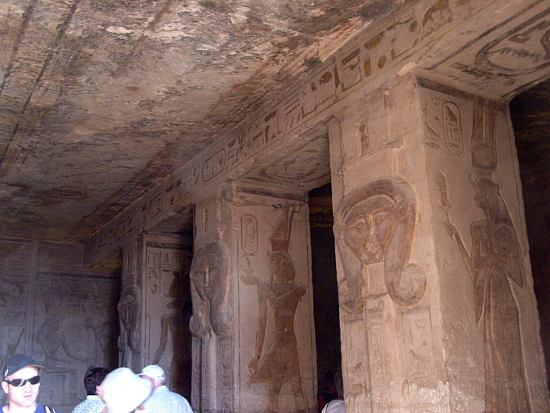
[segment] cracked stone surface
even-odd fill
[[[289,88],[301,81],[343,44],[363,28],[417,0],[277,0],[261,1],[239,0],[3,0],[0,8],[0,235],[67,241],[86,239],[132,201],[156,185],[177,166],[192,159],[266,102],[281,98]],[[540,116],[536,123],[539,132],[518,134],[525,147],[537,136],[547,137],[547,117]],[[548,102],[547,87],[531,92]],[[530,152],[540,158],[540,150]]]
[[[192,158],[265,101],[301,79],[362,27],[398,7],[402,1],[348,0],[295,1],[291,0],[256,1],[166,0],[159,1],[131,0],[5,0],[0,6],[0,68],[2,72],[0,91],[0,235],[76,241],[86,237],[106,213],[111,215],[152,186],[175,166]]]

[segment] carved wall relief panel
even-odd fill
[[[156,240],[151,237],[146,239],[145,247],[146,263],[146,277],[143,288],[144,293],[145,331],[146,340],[143,357],[145,364],[157,364],[164,368],[170,389],[187,397],[191,396],[191,373],[192,355],[191,334],[189,328],[189,323],[192,311],[189,271],[192,253],[184,249],[184,246]]]
[[[92,278],[78,275],[38,272],[36,286],[37,298],[34,306],[35,324],[33,351],[31,352],[44,367],[41,373],[43,377],[40,389],[40,399],[42,403],[53,404],[65,410],[71,408],[85,397],[85,387],[74,385],[81,382],[87,368],[91,365],[114,367],[111,352],[116,339],[115,335],[116,329],[111,322],[115,319],[115,307],[118,288],[118,281],[104,277]]]
[[[384,262],[384,277],[388,293],[395,302],[401,305],[413,305],[423,297],[426,287],[426,277],[422,269],[415,264],[408,263],[416,222],[416,202],[414,194],[409,184],[398,178],[381,178],[353,190],[347,194],[339,207],[336,215],[335,232],[339,254],[345,270],[345,277],[340,283],[341,308],[350,313],[360,313],[364,311],[366,297],[368,293],[364,268],[379,262]]]
[[[479,90],[498,90],[500,84],[505,83],[503,90],[512,90],[519,84],[527,84],[544,75],[544,71],[550,64],[550,44],[548,40],[550,36],[550,9],[545,1],[535,0],[521,3],[516,12],[507,19],[496,25],[469,42],[449,57],[431,67],[436,70],[468,83]]]
[[[190,329],[193,336],[193,370],[192,399],[194,403],[194,407],[203,411],[213,411],[219,408],[221,400],[226,400],[228,389],[227,372],[232,371],[232,358],[227,356],[231,348],[232,339],[231,334],[233,312],[229,304],[229,281],[230,259],[228,249],[223,241],[215,241],[207,244],[199,248],[194,254],[190,270],[193,313],[190,323]],[[217,377],[216,368],[221,368],[224,373],[221,377]],[[218,389],[218,393],[214,393],[214,389]],[[201,366],[199,370],[194,366]],[[221,363],[223,367],[218,367]]]
[[[280,412],[309,411],[312,407],[312,393],[306,396],[304,389],[310,389],[313,371],[311,367],[311,341],[303,341],[304,335],[312,339],[306,330],[312,328],[312,314],[306,315],[303,301],[309,303],[308,290],[304,281],[308,281],[308,274],[302,271],[308,267],[304,261],[306,250],[291,248],[295,241],[299,247],[304,241],[304,207],[299,203],[277,199],[278,205],[271,206],[265,199],[265,204],[252,200],[247,210],[264,215],[256,218],[259,225],[259,254],[243,256],[240,279],[242,285],[241,312],[245,312],[241,340],[246,349],[240,353],[245,359],[242,371],[246,382],[240,383],[244,393],[260,394],[262,399],[245,401],[244,411],[265,411]],[[249,298],[255,291],[257,297],[253,302]],[[303,314],[298,319],[297,313]]]
[[[491,177],[480,177],[473,183],[475,192],[474,199],[475,203],[483,212],[485,218],[472,222],[470,227],[471,251],[467,249],[464,237],[450,220],[455,216],[448,198],[446,179],[444,173],[438,172],[436,176],[436,183],[442,206],[446,212],[446,221],[443,223],[449,235],[456,243],[473,285],[475,318],[479,327],[483,330],[484,344],[485,390],[485,411],[492,412],[511,411],[530,411],[527,387],[524,370],[519,311],[512,285],[523,288],[525,281],[525,269],[523,265],[523,249],[519,242],[515,227],[498,184]]]
[[[92,273],[84,274],[82,267],[82,250],[74,245],[11,239],[0,239],[0,362],[2,366],[8,358],[18,353],[29,354],[45,367],[41,372],[40,403],[54,405],[62,411],[69,411],[85,397],[85,388],[79,383],[89,365],[103,365],[111,368],[117,361],[112,349],[116,347],[116,315],[115,311],[119,282],[114,274]]]
[[[281,214],[273,228],[271,238],[272,250],[269,256],[269,262],[268,266],[272,281],[267,282],[252,274],[252,268],[241,275],[241,279],[245,285],[255,285],[257,289],[259,310],[258,328],[255,353],[248,366],[251,371],[250,383],[270,383],[269,410],[275,412],[279,411],[279,397],[283,384],[290,383],[295,400],[297,411],[305,410],[305,396],[303,392],[302,380],[296,335],[294,331],[294,320],[298,303],[306,291],[304,286],[295,282],[295,270],[294,263],[288,252],[294,209],[294,205],[286,205],[282,210]],[[271,309],[275,331],[271,342],[265,343],[268,307]]]
[[[3,338],[0,342],[2,351],[1,355],[3,364],[10,357],[18,352],[25,352],[26,336],[30,333],[27,328],[29,318],[27,305],[29,298],[30,281],[29,276],[33,271],[32,259],[34,252],[33,243],[24,241],[6,240],[0,240],[0,333]]]

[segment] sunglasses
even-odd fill
[[[3,380],[7,383],[15,387],[23,387],[28,381],[31,385],[35,385],[39,383],[41,377],[37,375],[28,379],[23,379]]]

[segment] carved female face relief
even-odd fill
[[[213,283],[217,280],[221,273],[219,259],[214,253],[210,253],[197,258],[198,259],[194,266],[191,277],[200,296],[203,300],[207,300],[212,297]]]
[[[367,291],[366,281],[363,272],[370,264],[384,262],[384,277],[388,292],[392,299],[400,305],[413,305],[421,299],[426,289],[426,277],[423,269],[417,265],[408,262],[414,236],[416,221],[416,203],[413,189],[408,183],[397,177],[383,177],[365,184],[351,191],[343,200],[335,216],[335,232],[339,255],[344,267],[345,278],[341,284],[342,306],[352,313],[363,312]]]
[[[135,299],[132,295],[127,295],[119,302],[118,307],[119,314],[124,327],[127,330],[131,329],[134,323],[135,314],[136,310],[136,304]]]
[[[361,261],[365,265],[383,261],[394,232],[398,219],[396,212],[396,205],[394,201],[385,195],[377,195],[358,203],[350,210],[345,219],[344,225],[345,229],[344,234],[344,239],[346,243],[352,251]]]

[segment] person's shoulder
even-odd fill
[[[43,405],[39,403],[37,403],[36,406],[35,413],[61,413],[60,411],[52,407]]]

